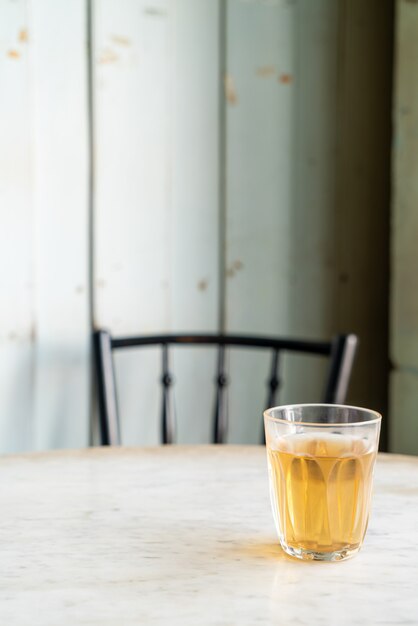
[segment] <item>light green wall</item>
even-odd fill
[[[401,0],[397,4],[396,52],[393,155],[392,279],[391,284],[391,345],[390,349],[393,366],[391,377],[391,446],[394,451],[418,454],[418,3]]]

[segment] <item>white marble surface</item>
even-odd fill
[[[295,561],[284,555],[277,543],[269,504],[265,450],[260,447],[203,447],[143,449],[98,449],[0,458],[0,625],[49,625],[218,624],[231,625],[264,624],[297,625],[418,624],[418,458],[382,455],[376,468],[373,512],[364,548],[356,558],[342,563],[316,563]]]

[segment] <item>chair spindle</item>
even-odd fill
[[[266,409],[270,408],[275,406],[277,401],[277,394],[279,387],[280,389],[281,380],[279,376],[279,349],[273,349],[272,353],[272,357],[269,377],[267,381],[267,394]],[[261,442],[264,446],[265,442],[264,419],[262,423],[261,436]]]
[[[162,440],[164,444],[173,444],[175,437],[175,411],[173,391],[172,387],[174,381],[169,369],[169,352],[167,344],[162,344],[162,376],[161,380],[163,387],[162,420]]]
[[[216,381],[217,388],[215,413],[214,434],[214,443],[224,443],[226,437],[228,421],[227,391],[228,379],[226,371],[226,361],[225,346],[220,344],[218,352],[218,361]]]
[[[119,422],[114,372],[112,352],[112,340],[109,332],[102,330],[94,333],[94,352],[96,364],[99,407],[99,420],[101,441],[102,445],[120,445],[121,441],[120,426]]]
[[[275,349],[272,353],[272,357],[269,378],[267,382],[268,389],[267,398],[267,403],[266,408],[270,408],[275,406],[278,389],[279,389],[281,382],[279,375],[279,350]]]

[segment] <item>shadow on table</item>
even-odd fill
[[[283,561],[292,561],[294,560],[283,551],[278,543],[270,541],[262,541],[256,542],[252,541],[247,543],[234,543],[225,547],[223,551],[223,555],[230,555],[235,558],[242,557],[247,559],[252,558],[259,560]]]

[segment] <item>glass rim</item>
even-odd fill
[[[266,409],[263,413],[264,419],[273,421],[281,424],[306,426],[315,427],[350,427],[380,423],[382,419],[382,415],[378,412],[372,409],[351,405],[324,403],[309,403],[299,404],[280,405]],[[347,422],[328,422],[324,423],[308,422],[302,420],[290,421],[286,419],[273,416],[269,414],[271,411],[298,408],[303,408],[306,407],[322,407],[342,409],[350,409],[358,411],[362,411],[374,416],[371,420]]]

